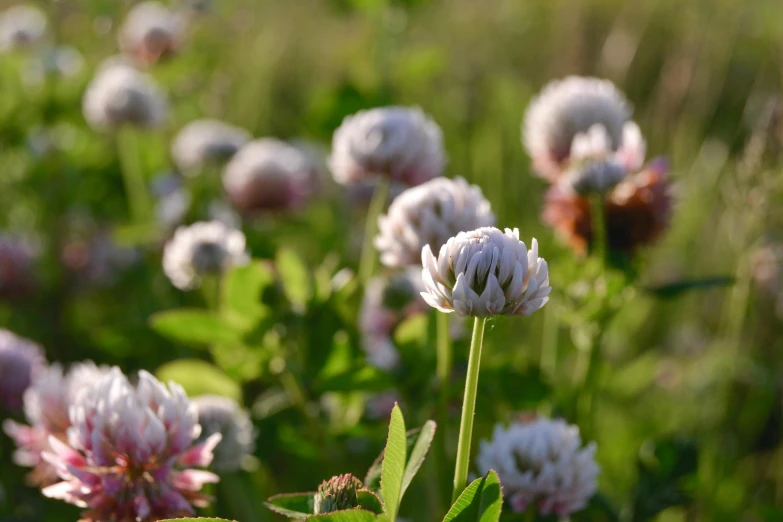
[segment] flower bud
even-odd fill
[[[359,504],[357,491],[363,487],[360,480],[350,474],[345,474],[333,477],[320,485],[314,498],[314,514],[324,514],[342,510],[356,508]]]

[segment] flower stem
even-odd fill
[[[590,209],[592,236],[592,249],[596,256],[605,264],[608,256],[608,245],[606,228],[605,201],[602,194],[593,194],[589,196],[590,204]]]
[[[474,326],[470,349],[459,435],[457,454],[453,487],[452,502],[456,500],[467,484],[469,461],[479,374],[484,331],[486,322],[486,317],[475,317]]]
[[[377,229],[377,221],[385,206],[389,191],[390,186],[390,182],[388,178],[384,176],[380,176],[376,185],[366,218],[364,235],[363,239],[359,270],[359,277],[362,282],[366,282],[373,274],[377,255],[376,254],[373,242]]]
[[[436,373],[442,397],[444,397],[447,389],[452,367],[452,346],[449,328],[449,323],[450,315],[436,311],[435,314],[436,318],[437,352],[437,358]]]
[[[116,138],[119,158],[129,210],[134,223],[142,223],[147,217],[147,212],[149,208],[147,189],[143,167],[141,162],[137,131],[132,126],[124,126],[117,131]]]

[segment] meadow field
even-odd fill
[[[610,522],[783,521],[783,18],[781,0],[168,0],[131,24],[132,0],[39,0],[20,10],[15,1],[0,0],[0,422],[0,522],[146,522],[190,515],[248,522],[311,518],[312,522],[537,521]],[[411,258],[391,250],[440,220],[451,233],[432,245],[433,264],[417,245]],[[466,190],[472,184],[464,231],[439,197]],[[445,182],[407,209],[389,207],[437,175],[467,183]],[[481,260],[459,233],[494,225],[480,240],[499,249]],[[347,472],[364,484],[335,481],[337,514],[328,514],[321,483]],[[548,83],[570,78],[576,94],[562,102],[545,100]],[[362,115],[378,124],[377,143],[350,141]],[[499,458],[507,426],[509,445],[540,425],[539,437]],[[210,127],[189,141],[179,131],[203,118],[228,123]],[[602,143],[614,103],[624,131]],[[565,139],[565,149],[538,156],[534,145]],[[196,397],[222,413],[212,428]],[[195,252],[199,234],[211,237],[209,248]],[[542,111],[562,112],[532,121],[536,102]],[[629,123],[641,133],[631,151]],[[176,470],[209,467],[216,475]],[[542,432],[564,437],[559,448]],[[575,161],[580,138],[586,159]],[[318,495],[273,496],[318,490]]]

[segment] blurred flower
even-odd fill
[[[381,254],[381,260],[386,266],[395,267],[416,265],[420,262],[422,249],[426,244],[436,251],[457,233],[494,225],[495,217],[491,210],[490,203],[483,195],[479,187],[469,184],[461,177],[452,180],[445,178],[436,178],[416,187],[410,188],[393,200],[386,215],[381,216],[378,222],[379,234],[375,239],[375,245]]]
[[[172,144],[171,151],[172,157],[180,173],[187,176],[197,175],[204,164],[211,162],[220,163],[228,160],[243,146],[251,139],[250,134],[245,130],[217,120],[207,119],[202,119],[190,123],[182,128]]]
[[[231,472],[239,470],[245,457],[253,453],[255,449],[255,441],[256,433],[248,412],[244,410],[234,401],[226,397],[211,395],[205,395],[192,399],[198,411],[198,421],[202,428],[201,441],[216,433],[222,434],[221,442],[214,449],[214,459],[212,463],[212,469],[221,472]]]
[[[392,341],[393,331],[404,319],[426,311],[428,307],[419,294],[424,290],[418,270],[410,269],[391,276],[379,276],[370,280],[366,286],[359,313],[359,329],[361,337],[361,345],[366,354],[369,364],[386,371],[394,369],[399,363],[399,354]]]
[[[183,185],[181,177],[175,173],[168,173],[156,177],[152,182],[152,192],[156,199],[156,207],[155,211],[158,223],[165,229],[170,229],[180,224],[184,221],[191,206],[192,200],[191,193]]]
[[[165,246],[163,257],[163,270],[175,286],[184,290],[192,289],[200,285],[203,276],[222,273],[232,266],[246,264],[249,259],[245,247],[245,235],[239,230],[231,228],[218,221],[198,222],[186,227],[179,227],[172,238]]]
[[[41,85],[45,80],[48,75],[64,78],[72,77],[78,74],[84,68],[84,59],[81,53],[73,47],[67,46],[59,46],[47,50],[43,52],[38,56],[30,60],[24,72],[24,82],[30,85]]]
[[[756,249],[751,258],[751,276],[758,288],[773,293],[778,293],[781,289],[782,280],[783,258],[783,246],[772,244],[766,244]]]
[[[42,490],[45,496],[60,499],[85,509],[83,516],[89,519],[145,522],[194,514],[193,506],[207,505],[207,498],[199,493],[205,483],[218,482],[218,477],[210,472],[189,468],[193,466],[207,467],[212,459],[212,450],[221,439],[218,433],[199,444],[193,444],[201,432],[195,407],[188,399],[181,387],[173,383],[166,387],[147,372],[140,371],[138,385],[134,388],[118,368],[114,368],[91,386],[80,390],[69,412],[71,424],[67,431],[67,443],[50,436],[52,451],[43,453],[45,459],[54,466],[62,481]]]
[[[47,21],[45,13],[35,6],[27,4],[23,4],[11,7],[0,13],[0,52],[6,52],[18,49],[29,48],[34,46],[42,41],[46,35],[47,29]]]
[[[44,369],[46,362],[43,351],[40,346],[31,341],[20,337],[5,329],[0,329],[0,407],[10,412],[18,412],[22,407],[24,394],[37,374]]]
[[[400,181],[412,186],[420,184],[440,174],[445,162],[441,129],[418,108],[387,107],[361,111],[345,118],[333,135],[332,153],[329,163],[335,180],[343,184],[352,183],[376,176],[385,176],[394,181]]]
[[[265,138],[253,141],[242,147],[234,156],[223,171],[223,185],[232,204],[242,213],[253,214],[269,211],[294,209],[301,206],[307,199],[311,192],[312,166],[307,156],[296,148],[276,139]]]
[[[631,121],[624,126],[622,147],[617,151],[612,151],[610,139],[604,127],[596,124],[586,132],[575,136],[572,144],[571,153],[567,169],[563,174],[564,181],[569,184],[574,191],[580,194],[604,193],[622,181],[628,173],[638,170],[641,166],[644,159],[645,144],[638,126]]]
[[[114,58],[100,69],[86,90],[83,100],[83,109],[86,120],[96,131],[116,128],[124,124],[129,124],[144,127],[156,127],[162,125],[168,115],[168,103],[162,91],[151,77]]]
[[[0,299],[17,299],[30,293],[34,285],[34,264],[39,254],[29,240],[0,233]]]
[[[491,469],[496,471],[503,486],[504,497],[514,512],[523,512],[532,504],[536,506],[540,514],[549,515],[567,516],[583,508],[596,491],[599,468],[595,460],[595,442],[583,447],[577,427],[559,419],[555,420],[540,418],[529,422],[515,423],[506,430],[500,425],[495,426],[491,441],[481,441],[479,453],[476,460],[478,471],[483,475]]]
[[[610,250],[631,255],[639,246],[651,243],[659,237],[668,226],[671,213],[672,201],[671,187],[665,162],[657,160],[645,167],[640,173],[627,178],[606,195],[604,202],[607,241]],[[586,197],[576,194],[568,185],[556,184],[547,192],[545,206],[542,217],[545,222],[554,228],[577,252],[584,252],[592,239],[592,226],[589,201]]]
[[[67,269],[87,283],[105,285],[114,283],[120,273],[139,261],[140,253],[138,249],[117,244],[109,231],[93,228],[98,225],[76,223],[73,230],[69,230],[69,237],[65,240],[61,253],[61,261]]]
[[[129,11],[119,32],[119,44],[122,51],[132,57],[139,64],[151,64],[174,53],[180,44],[185,27],[185,20],[183,16],[171,10],[162,3],[154,1],[145,1],[136,5]]]
[[[455,312],[460,316],[484,317],[494,315],[529,315],[546,305],[550,291],[547,261],[538,256],[538,242],[533,238],[530,251],[520,239],[518,229],[505,229],[505,234],[492,226],[468,232],[461,232],[442,246],[437,259],[428,244],[422,251],[423,270],[422,275],[426,291],[421,294],[429,305],[445,313]]]
[[[7,419],[3,425],[4,430],[15,442],[18,448],[12,458],[17,465],[35,468],[28,476],[28,482],[39,487],[51,485],[58,481],[57,473],[52,465],[42,459],[42,452],[51,450],[48,437],[53,436],[59,440],[66,441],[66,431],[70,427],[69,408],[81,390],[90,387],[110,370],[104,366],[99,367],[90,362],[73,365],[66,374],[59,364],[54,364],[38,374],[24,396],[24,410],[29,425],[20,424]]]
[[[638,129],[630,120],[631,110],[623,94],[609,81],[588,77],[571,76],[564,79],[551,82],[531,102],[525,114],[522,131],[524,144],[533,161],[534,169],[538,175],[550,181],[556,180],[569,165],[569,160],[574,153],[584,152],[578,142],[574,150],[576,136],[593,133],[593,137],[581,138],[595,143],[597,129],[602,129],[601,155],[606,156],[610,152],[616,152],[616,162],[631,166],[642,161],[644,153],[643,141],[639,141]],[[596,152],[595,148],[589,147],[593,156]]]
[[[357,491],[363,488],[362,482],[357,478],[349,473],[343,475],[335,476],[328,480],[321,483],[314,497],[314,515],[330,513],[337,511],[351,509],[357,507],[359,504]]]

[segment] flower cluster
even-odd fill
[[[164,4],[154,1],[145,1],[134,6],[128,14],[119,32],[119,44],[122,51],[136,62],[142,64],[154,63],[174,53],[180,44],[185,27],[183,16],[168,9]]]
[[[109,60],[96,75],[85,92],[83,99],[83,112],[88,123],[97,130],[114,129],[126,124],[144,127],[156,127],[161,125],[168,116],[168,103],[162,91],[151,77],[135,69],[121,60]]]
[[[478,471],[483,474],[491,469],[496,471],[503,487],[504,496],[514,512],[523,512],[531,505],[535,505],[541,514],[567,516],[583,508],[596,491],[599,468],[595,461],[595,443],[583,447],[577,426],[568,425],[565,421],[540,418],[526,423],[518,422],[505,429],[502,425],[496,425],[491,441],[481,441],[479,453],[476,460]]]
[[[375,245],[381,255],[381,261],[386,265],[392,267],[413,266],[420,261],[422,248],[426,245],[436,251],[452,237],[458,233],[494,225],[496,221],[489,202],[483,195],[479,187],[468,184],[462,177],[452,180],[439,177],[405,191],[393,200],[386,215],[381,216],[378,222],[379,234],[375,239]]]
[[[202,119],[191,122],[182,128],[172,143],[171,154],[175,164],[182,175],[191,176],[198,174],[201,167],[206,163],[227,161],[243,146],[251,139],[250,134],[245,130],[217,120],[209,119]]]
[[[382,176],[394,181],[401,181],[411,186],[420,184],[440,174],[445,163],[442,134],[440,128],[418,108],[387,107],[361,111],[346,118],[334,134],[330,167],[336,181],[343,184],[354,183],[373,177]]]
[[[202,432],[199,441],[205,440],[215,434],[221,434],[221,441],[213,450],[214,458],[211,466],[215,471],[224,472],[231,472],[239,470],[246,456],[252,454],[255,449],[255,441],[256,433],[248,412],[244,410],[234,401],[226,397],[211,395],[204,395],[192,399],[198,413],[198,421],[202,428]]]
[[[307,199],[311,191],[315,168],[307,154],[297,148],[279,140],[271,138],[264,138],[247,143],[232,158],[223,171],[223,185],[230,200],[237,210],[245,214],[256,214],[271,211],[295,209],[302,205]]]
[[[546,305],[550,291],[547,261],[538,256],[538,242],[533,238],[530,251],[520,239],[518,229],[506,229],[505,233],[493,227],[486,227],[468,232],[461,232],[442,246],[436,258],[428,244],[422,249],[423,278],[425,290],[421,295],[429,305],[443,312],[455,312],[460,316],[486,317],[493,315],[529,315]]]
[[[45,14],[37,7],[25,4],[21,4],[7,9],[0,14],[0,52],[8,52],[13,50],[30,48],[41,42],[46,37],[48,24]]]
[[[221,274],[231,267],[246,264],[249,260],[245,247],[245,235],[240,231],[232,228],[218,221],[198,222],[186,227],[179,227],[172,238],[165,246],[163,257],[163,270],[176,287],[186,290],[199,286],[204,276]]]
[[[74,365],[66,373],[59,364],[53,364],[38,374],[24,395],[24,411],[29,425],[24,425],[7,419],[3,425],[4,430],[15,442],[18,448],[12,457],[17,465],[34,468],[28,478],[29,483],[39,486],[49,486],[57,481],[56,470],[42,458],[43,452],[51,450],[48,438],[53,437],[64,442],[67,437],[67,430],[70,426],[69,408],[83,388],[90,387],[109,371],[109,367],[100,367],[91,362]]]
[[[196,408],[188,399],[181,387],[173,383],[166,387],[147,372],[140,371],[138,385],[134,387],[117,367],[113,369],[91,386],[82,389],[69,409],[70,425],[67,431],[67,443],[50,436],[51,452],[44,452],[44,459],[54,466],[62,481],[42,490],[46,496],[63,500],[84,509],[83,517],[90,519],[145,522],[194,514],[193,506],[204,506],[207,500],[200,492],[204,484],[217,481],[219,477],[209,472],[191,468],[208,466],[212,459],[212,450],[220,442],[220,434],[215,434],[199,444],[194,444],[200,433]]]
[[[657,161],[643,167],[646,148],[640,129],[631,119],[631,108],[623,95],[610,81],[581,77],[569,77],[550,83],[532,102],[525,115],[523,127],[523,141],[532,159],[535,172],[553,184],[547,195],[543,219],[552,226],[578,251],[585,252],[593,238],[593,225],[588,194],[599,194],[603,200],[609,250],[631,254],[640,246],[656,239],[666,227],[671,210],[671,192],[664,162]]]
[[[41,348],[31,341],[20,337],[5,329],[0,329],[0,408],[14,412],[22,408],[24,392],[38,373],[45,367],[46,361]]]

